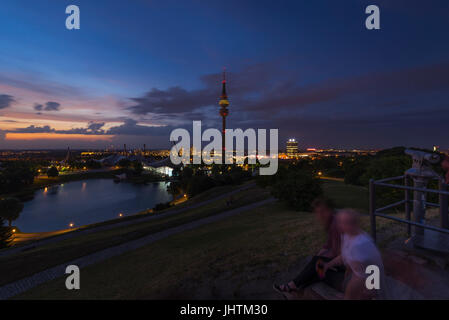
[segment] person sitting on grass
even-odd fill
[[[344,265],[346,269],[344,280],[344,298],[352,300],[357,299],[379,299],[386,298],[387,289],[383,263],[380,253],[371,237],[362,230],[359,225],[359,215],[354,209],[343,209],[338,212],[337,217],[337,222],[338,228],[342,235],[341,254],[323,265],[325,275],[334,268]],[[379,286],[369,289],[366,284],[368,275],[375,274],[370,271],[367,274],[367,266],[376,266],[378,269],[378,282]]]
[[[312,204],[312,208],[318,220],[326,232],[327,236],[327,241],[320,251],[311,260],[303,269],[296,278],[286,284],[279,285],[275,283],[273,286],[274,290],[282,294],[286,297],[287,294],[300,291],[306,287],[318,281],[323,281],[341,292],[344,275],[344,267],[340,267],[330,270],[326,273],[323,273],[323,267],[325,263],[340,255],[340,247],[341,235],[337,227],[335,216],[335,208],[333,202],[329,199],[320,197],[314,200]]]

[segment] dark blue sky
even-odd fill
[[[191,120],[203,120],[206,126],[219,126],[218,109],[221,71],[224,65],[228,71],[228,93],[231,104],[228,127],[280,128],[280,145],[289,137],[298,138],[302,147],[386,147],[398,145],[429,147],[435,144],[449,149],[449,2],[392,0],[296,1],[109,1],[3,0],[0,9],[0,148],[102,147],[126,143],[132,146],[169,147],[168,138],[171,128],[191,126]],[[81,30],[65,29],[65,7],[71,4],[79,5],[81,13]],[[368,4],[378,4],[381,14],[381,30],[367,30],[365,9]]]

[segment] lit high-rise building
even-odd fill
[[[289,139],[288,140],[286,146],[286,152],[288,157],[296,157],[298,154],[298,142],[293,138]]]

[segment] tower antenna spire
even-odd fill
[[[226,69],[227,68],[223,67],[223,71],[222,88],[222,93],[220,98],[223,100],[227,100],[226,85]]]
[[[229,103],[226,91],[226,70],[227,69],[223,68],[222,92],[222,93],[220,97],[219,106],[220,106],[219,113],[222,118],[222,154],[223,164],[225,161],[225,142],[226,122],[226,117],[228,116],[229,112],[228,108],[229,104]]]

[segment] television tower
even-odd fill
[[[224,164],[225,154],[225,139],[226,121],[226,117],[227,117],[229,113],[228,109],[229,103],[228,98],[226,92],[226,77],[225,68],[223,71],[222,90],[222,94],[221,94],[219,103],[220,107],[219,113],[222,118],[222,156],[223,162]]]

